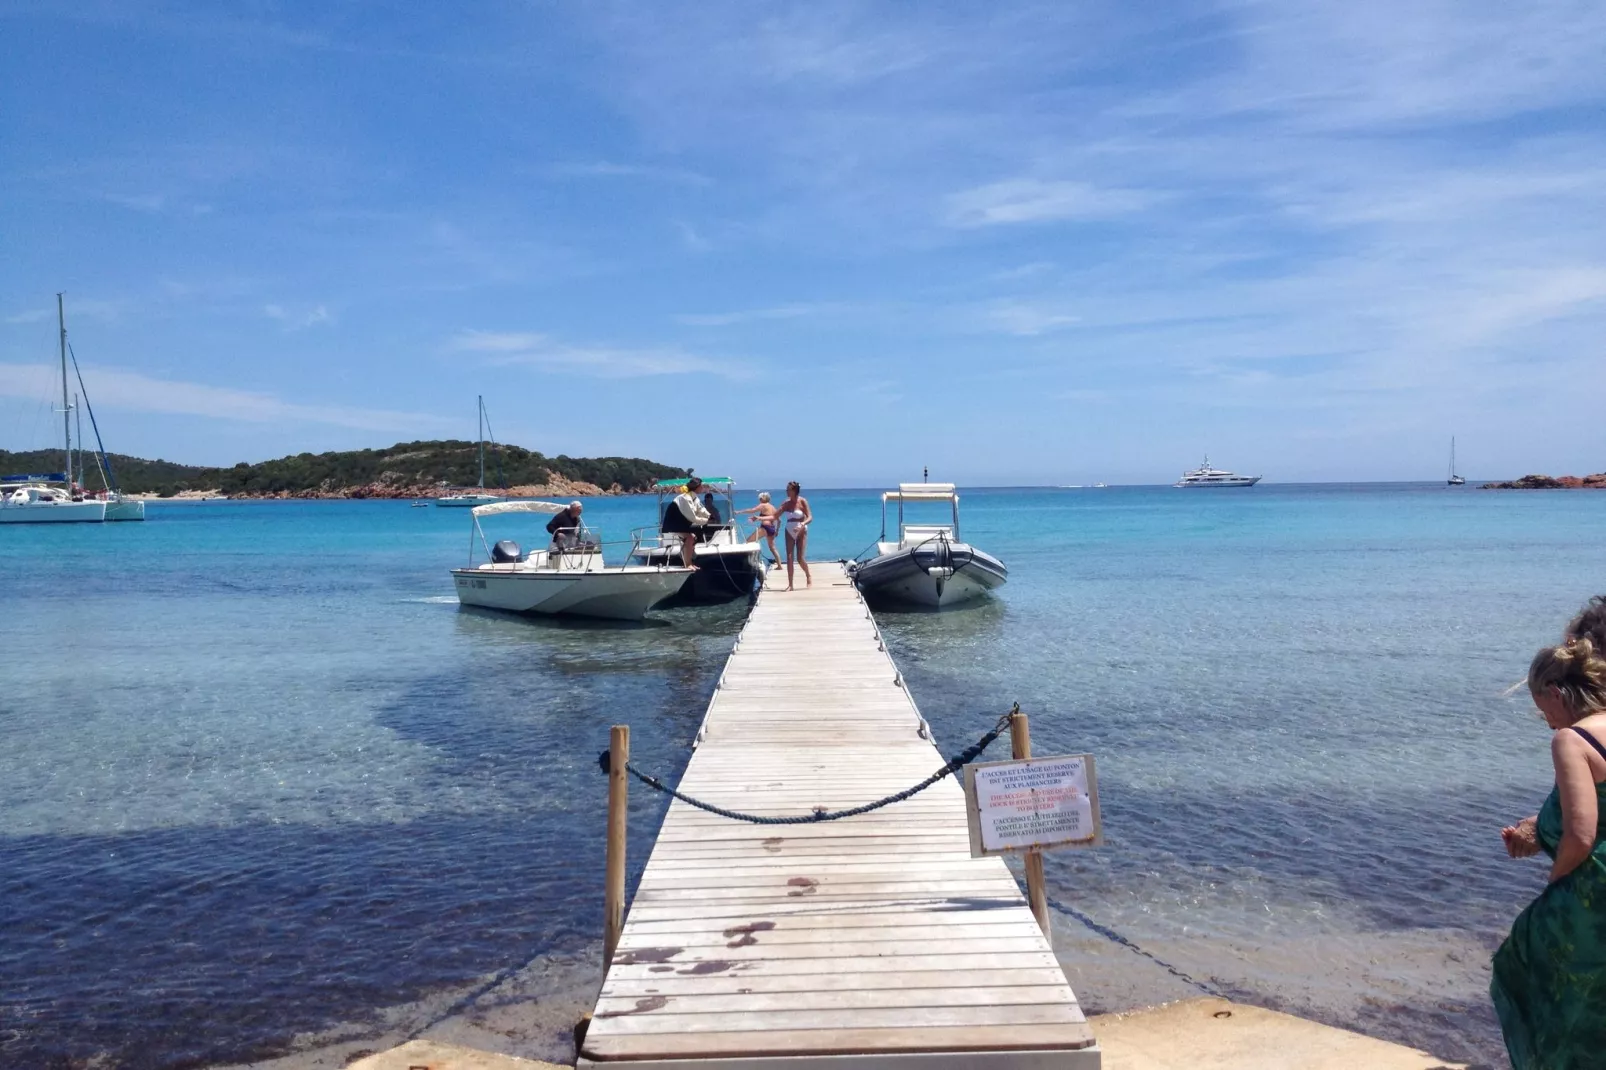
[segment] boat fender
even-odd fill
[[[935,566],[931,566],[925,570],[929,576],[940,583],[952,578],[955,571],[953,567]]]

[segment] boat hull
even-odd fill
[[[481,496],[469,496],[449,498],[437,498],[434,504],[439,507],[468,508],[486,504],[490,504],[502,501],[499,497],[488,495]]]
[[[674,596],[693,574],[684,571],[634,567],[588,571],[546,571],[515,568],[500,569],[453,569],[452,573],[460,604],[537,615],[567,615],[619,620],[640,620],[652,606]]]
[[[758,543],[698,545],[695,554],[696,572],[674,598],[675,604],[718,604],[752,596],[763,575],[761,549]],[[639,551],[633,558],[644,566],[660,567],[681,565],[682,557],[679,548],[650,548]]]
[[[145,502],[141,500],[119,499],[105,502],[105,518],[106,522],[120,521],[143,521],[145,517]]]
[[[93,523],[103,522],[106,518],[106,503],[97,501],[76,502],[33,502],[17,504],[0,504],[0,523],[59,523],[70,522]]]
[[[869,601],[939,608],[964,603],[984,596],[1007,581],[1007,568],[998,559],[966,544],[939,542],[884,553],[860,564],[852,571],[854,582]]]
[[[1205,488],[1210,489],[1244,488],[1251,487],[1260,482],[1261,476],[1243,477],[1224,480],[1206,481],[1190,481],[1184,480],[1173,485],[1178,488],[1187,489]]]

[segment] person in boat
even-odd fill
[[[722,525],[722,517],[716,503],[713,492],[705,492],[702,499],[705,510],[709,514],[708,527],[718,527]]]
[[[708,535],[706,528],[711,518],[698,496],[703,482],[696,476],[690,478],[665,512],[661,529],[665,533],[680,534],[683,564],[688,567],[696,567],[694,563],[695,547],[700,536],[706,539]]]
[[[1535,850],[1529,851],[1521,839],[1506,835],[1508,852],[1517,858],[1543,851],[1551,860],[1548,886],[1515,920],[1510,934],[1494,955],[1490,991],[1514,1070],[1598,1066],[1606,1045],[1606,1016],[1600,1012],[1606,989],[1606,785],[1606,660],[1589,635],[1579,635],[1537,653],[1526,678],[1533,701],[1553,733],[1550,747],[1556,783],[1537,818]]]
[[[756,526],[746,541],[757,541],[762,537],[767,541],[771,557],[771,564],[778,564],[780,557],[774,541],[778,531],[777,510],[771,503],[771,495],[767,491],[758,493],[758,505],[749,509],[736,510],[737,514],[753,514]]]
[[[581,515],[584,507],[580,501],[572,501],[566,509],[552,516],[546,526],[546,530],[552,537],[552,546],[559,548],[567,548],[576,544],[581,526]]]
[[[785,531],[786,561],[788,577],[787,591],[794,590],[794,563],[803,569],[807,586],[812,586],[812,578],[806,559],[806,550],[808,527],[813,518],[808,501],[801,494],[800,483],[792,481],[787,484],[787,499],[779,506],[780,519]]]

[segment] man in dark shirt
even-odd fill
[[[552,516],[545,528],[552,537],[553,546],[573,546],[581,524],[582,503],[574,500],[566,509]]]

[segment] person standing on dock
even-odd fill
[[[794,562],[803,569],[808,587],[812,585],[812,578],[806,558],[808,527],[813,518],[808,501],[801,494],[800,484],[796,480],[787,483],[787,499],[778,507],[784,525],[788,581],[787,590],[794,590]]]
[[[1606,801],[1606,662],[1589,635],[1578,635],[1556,647],[1542,649],[1532,660],[1527,679],[1533,701],[1554,733],[1550,748],[1557,781],[1535,821],[1536,848],[1552,858],[1548,886],[1517,918],[1509,936],[1494,955],[1490,991],[1514,1070],[1600,1067],[1606,1064],[1606,847],[1606,823],[1601,820]],[[1515,858],[1538,852],[1506,829],[1507,849]]]

